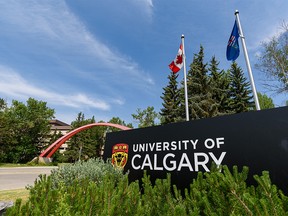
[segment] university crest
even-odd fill
[[[120,143],[121,144],[117,144],[112,147],[112,163],[114,167],[120,168],[124,168],[127,162],[128,158],[128,144]]]

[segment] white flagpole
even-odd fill
[[[246,62],[246,64],[248,71],[251,84],[254,98],[255,103],[256,107],[256,110],[260,110],[260,107],[257,94],[256,88],[255,86],[252,72],[249,59],[247,50],[245,40],[245,38],[241,27],[239,15],[239,11],[237,10],[236,9],[235,13],[237,24],[239,31],[239,35],[241,39],[243,50]]]
[[[186,70],[186,58],[184,44],[184,36],[183,33],[181,37],[182,41],[183,55],[183,59],[184,75],[184,86],[185,96],[185,100],[186,116],[186,121],[189,121],[189,116],[188,101],[187,85]]]

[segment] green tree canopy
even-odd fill
[[[66,162],[74,162],[78,160],[86,160],[88,159],[96,156],[97,148],[97,139],[98,137],[97,128],[90,128],[89,130],[85,130],[78,133],[71,137],[68,142],[67,141],[68,146],[67,150],[63,153],[63,160]],[[75,122],[74,120],[71,124],[71,130],[73,130],[80,127],[88,124],[95,123],[95,120],[93,116],[91,119],[85,119],[84,113],[80,112],[77,116]]]
[[[259,100],[260,108],[263,109],[267,109],[274,108],[275,106],[273,102],[272,98],[268,97],[266,94],[262,94],[259,92],[257,92],[257,95]]]
[[[107,132],[112,132],[120,130],[120,129],[110,127],[102,126],[98,126],[96,127],[92,127],[86,130],[80,132],[76,134],[67,141],[68,149],[61,155],[56,153],[57,160],[64,162],[74,162],[80,160],[87,160],[90,158],[96,158],[102,156]],[[77,116],[75,120],[71,124],[73,130],[82,126],[89,124],[96,123],[94,116],[92,118],[86,119],[84,113],[80,112]],[[132,124],[127,124],[122,120],[118,117],[114,117],[108,122],[123,125],[132,128]],[[104,122],[103,120],[98,122]]]
[[[0,160],[4,162],[21,163],[25,163],[32,160],[33,158],[38,156],[42,150],[43,144],[49,135],[50,131],[50,126],[49,122],[54,116],[54,110],[47,107],[47,103],[42,101],[38,101],[30,97],[25,104],[13,99],[11,107],[7,107],[1,114],[1,127],[0,125],[2,135],[0,141],[1,150],[0,151]]]
[[[133,119],[135,119],[138,123],[138,127],[141,128],[146,127],[153,126],[157,125],[156,120],[159,118],[159,114],[155,111],[153,106],[148,106],[146,109],[142,110],[139,108],[135,111],[137,112],[136,114],[132,114]]]

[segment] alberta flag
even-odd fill
[[[226,53],[227,60],[230,61],[230,60],[235,61],[238,57],[240,52],[238,40],[239,37],[239,33],[237,25],[236,20],[235,21],[234,26],[230,37],[228,43]]]
[[[169,67],[172,71],[173,73],[177,73],[183,66],[183,49],[182,44],[181,44],[176,57],[175,58],[169,65]]]

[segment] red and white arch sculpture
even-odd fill
[[[64,143],[73,136],[78,133],[84,130],[86,130],[92,127],[99,126],[105,126],[117,128],[123,130],[130,130],[131,128],[121,125],[117,124],[109,123],[102,122],[104,123],[93,123],[85,125],[73,130],[61,137],[53,143],[45,150],[40,154],[39,159],[43,159],[44,162],[50,161],[51,163],[51,158],[54,153],[60,148],[63,143]]]

